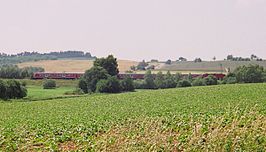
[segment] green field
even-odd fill
[[[0,102],[0,151],[12,151],[16,150],[21,151],[48,151],[52,150],[69,151],[81,150],[104,151],[245,151],[265,151],[266,143],[266,84],[242,84],[238,85],[227,85],[200,87],[170,89],[150,91],[140,91],[131,93],[115,94],[97,94],[74,98],[58,99],[42,101],[24,102]],[[38,88],[29,89],[29,96],[33,96],[42,92],[37,92]]]
[[[22,99],[24,101],[34,101],[45,100],[58,98],[62,98],[73,97],[73,96],[64,94],[67,92],[70,92],[74,90],[74,88],[72,87],[61,87],[54,89],[43,89],[43,87],[37,86],[27,86],[28,94],[26,98]]]

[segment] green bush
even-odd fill
[[[88,85],[85,79],[83,78],[81,78],[78,83],[78,86],[84,93],[88,93]]]
[[[19,81],[14,80],[10,80],[6,81],[0,80],[0,98],[5,100],[8,99],[19,99],[27,96],[27,89],[23,86],[22,85]]]
[[[98,82],[96,86],[97,89],[96,90],[97,92],[104,93],[117,93],[121,92],[121,88],[120,83],[116,76],[110,76],[106,79],[103,79]]]
[[[218,83],[217,78],[212,75],[208,75],[210,76],[204,78],[204,80],[206,83],[206,85],[217,85]]]
[[[177,87],[191,87],[192,86],[190,82],[191,81],[185,80],[180,80],[177,85]]]
[[[135,80],[133,81],[134,83],[134,88],[137,89],[145,89],[145,85],[143,80]]]
[[[265,71],[263,67],[258,65],[251,65],[245,66],[245,65],[237,68],[234,72],[236,79],[237,82],[240,83],[257,83],[264,82],[265,76]]]
[[[206,83],[204,79],[200,78],[197,78],[193,80],[192,83],[193,86],[206,86]]]
[[[45,80],[43,84],[43,89],[55,89],[56,87],[56,81],[54,80]]]
[[[148,70],[145,75],[144,78],[144,85],[145,89],[156,89],[156,85],[154,81],[154,77],[151,72],[152,71]]]
[[[134,91],[135,87],[134,89],[134,84],[133,80],[129,77],[128,77],[123,80],[121,82],[122,91]]]

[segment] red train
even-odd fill
[[[43,72],[37,72],[33,74],[32,78],[35,79],[78,79],[82,77],[84,73],[61,73]],[[144,79],[144,74],[118,74],[118,78],[121,79],[125,79],[123,78],[129,77],[133,79]],[[210,75],[212,75],[218,79],[220,80],[224,78],[225,76],[225,74],[192,74],[192,76],[193,78],[198,77],[202,77],[204,78]],[[186,77],[188,76],[188,74],[184,74],[181,76]],[[156,76],[154,73],[154,77]]]

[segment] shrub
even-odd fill
[[[125,79],[121,81],[121,85],[122,91],[134,91],[135,87],[134,89],[134,84],[133,80],[129,77],[125,78]]]
[[[24,97],[27,96],[27,91],[25,87],[23,86],[22,85],[19,81],[14,80],[10,80],[6,81],[0,80],[0,98],[5,100],[8,99],[19,99]]]
[[[192,86],[190,82],[187,80],[180,80],[178,83],[177,87],[191,87]]]
[[[137,89],[145,89],[145,85],[143,80],[135,80],[133,81],[134,83],[134,88]]]
[[[73,91],[68,91],[63,94],[67,95],[83,95],[84,93],[82,89],[78,88]]]
[[[96,87],[97,92],[104,93],[117,93],[121,92],[120,82],[119,81],[116,76],[111,76],[109,77],[107,78],[109,79],[103,79],[98,82]]]
[[[166,87],[164,81],[165,80],[162,72],[161,71],[157,73],[154,83],[155,83],[156,88],[162,89]]]
[[[212,75],[208,75],[210,76],[204,78],[204,80],[206,83],[206,85],[217,85],[218,83],[217,78]]]
[[[54,80],[45,80],[43,84],[43,89],[55,89],[56,87],[56,81]]]
[[[206,86],[206,83],[204,79],[200,78],[197,78],[193,80],[192,83],[193,86]]]

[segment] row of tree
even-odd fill
[[[38,67],[30,67],[20,68],[17,66],[11,65],[8,65],[0,67],[0,78],[11,79],[17,79],[30,78],[33,74],[35,72],[44,72],[44,68]]]
[[[155,75],[152,74],[151,71],[147,71],[145,75],[144,80],[136,80],[134,84],[134,85],[136,89],[164,89],[169,88],[184,87],[197,86],[216,85],[218,84],[218,80],[213,76],[211,76],[211,75],[205,78],[197,77],[198,78],[193,78],[191,74],[187,75],[188,76],[183,76],[179,73],[177,73],[174,75],[172,74],[168,71],[165,75],[161,72],[159,72]]]
[[[19,81],[13,80],[9,80],[3,81],[5,80],[0,80],[0,99],[6,100],[9,99],[19,99],[27,96],[27,90]]]
[[[16,54],[10,54],[0,53],[0,65],[13,64],[14,64],[31,61],[48,60],[56,60],[62,58],[82,58],[91,59],[95,59],[95,57],[90,54],[91,53],[80,51],[68,51],[52,52],[48,53],[30,52],[26,52],[28,51]]]

